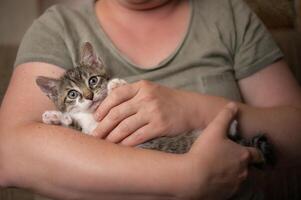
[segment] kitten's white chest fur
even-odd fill
[[[70,114],[71,118],[77,121],[81,128],[82,128],[82,132],[86,134],[90,135],[95,128],[96,128],[98,124],[96,120],[94,119],[93,114],[94,113],[82,112],[80,113],[74,113]]]

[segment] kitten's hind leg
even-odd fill
[[[262,163],[254,164],[255,167],[261,169],[263,169],[266,165],[273,166],[276,164],[276,156],[275,156],[273,147],[270,142],[269,142],[267,137],[263,134],[259,134],[251,139],[248,146],[254,147],[258,149],[262,154],[264,160]]]
[[[261,152],[263,160],[259,163],[255,164],[252,165],[257,168],[262,169],[266,166],[274,166],[276,163],[276,158],[274,152],[273,147],[264,134],[259,134],[254,137],[250,140],[243,139],[240,133],[240,132],[237,120],[235,120],[230,124],[228,135],[230,139],[244,146],[247,146],[256,148]]]
[[[240,139],[237,141],[236,142],[244,146],[253,147],[257,149],[261,152],[262,160],[262,162],[259,162],[251,165],[259,169],[263,169],[267,166],[273,166],[275,165],[277,161],[272,144],[269,141],[267,137],[263,134],[259,134],[255,136],[250,140],[242,139]]]

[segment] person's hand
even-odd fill
[[[189,111],[189,106],[187,102],[188,97],[186,92],[168,88],[163,86],[146,81],[140,81],[136,83],[124,85],[113,90],[100,105],[95,113],[96,120],[100,122],[97,128],[93,131],[92,135],[101,138],[103,138],[111,142],[118,143],[129,146],[134,146],[154,138],[162,136],[170,136],[187,131],[191,129],[188,115]]]
[[[187,162],[190,168],[190,176],[187,180],[192,181],[188,184],[192,192],[191,195],[204,197],[201,199],[227,199],[233,195],[238,189],[241,184],[248,176],[248,166],[252,163],[257,163],[262,161],[261,153],[256,148],[245,147],[231,141],[227,136],[228,128],[230,123],[233,119],[237,111],[237,107],[234,103],[230,103],[221,111],[202,133],[193,145],[190,151],[185,155],[188,159]]]

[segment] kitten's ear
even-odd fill
[[[51,100],[56,101],[58,98],[58,87],[59,81],[58,79],[50,78],[42,76],[38,76],[36,79],[36,83],[40,88]]]
[[[92,44],[88,42],[85,42],[82,47],[81,52],[81,62],[80,60],[81,65],[86,66],[103,67],[104,65],[103,61],[98,57],[94,51]]]

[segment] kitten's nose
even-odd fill
[[[84,98],[89,100],[93,100],[93,98],[94,96],[92,92],[89,92],[84,94]]]

